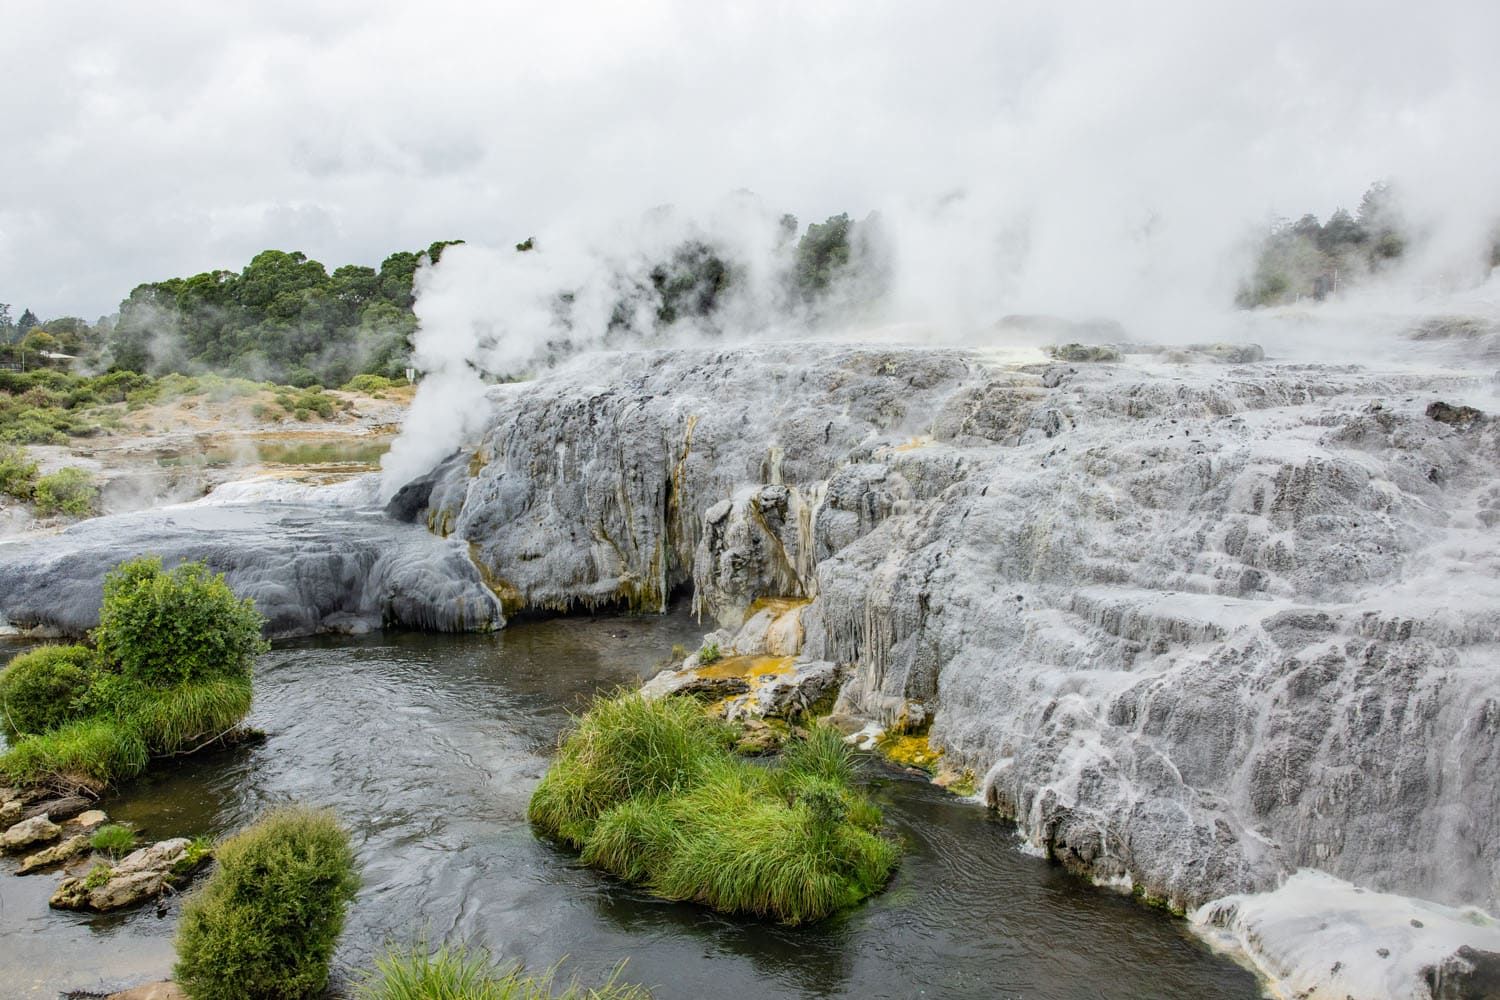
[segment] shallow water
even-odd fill
[[[719,917],[692,906],[658,902],[579,865],[573,856],[533,837],[525,820],[526,801],[568,716],[593,691],[646,677],[675,642],[694,645],[703,631],[685,617],[562,619],[523,624],[491,637],[391,633],[359,639],[305,641],[277,648],[260,661],[252,722],[269,733],[266,741],[190,762],[132,785],[105,805],[113,817],[139,824],[149,838],[228,832],[273,803],[294,800],[333,806],[354,831],[365,883],[350,914],[337,959],[343,970],[359,969],[386,943],[458,937],[538,969],[571,955],[566,968],[590,979],[628,958],[625,979],[651,984],[659,998],[859,997],[864,998],[1250,998],[1259,995],[1249,973],[1210,953],[1181,923],[1021,853],[1010,827],[984,809],[872,765],[874,792],[908,849],[890,889],[849,914],[797,931]],[[58,990],[116,987],[168,974],[177,902],[113,918],[51,913],[44,904],[58,876],[0,877],[0,985],[0,996],[54,996]]]

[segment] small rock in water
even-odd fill
[[[107,912],[132,906],[158,896],[170,885],[176,864],[183,859],[190,845],[188,838],[175,838],[154,844],[131,853],[117,865],[97,870],[105,872],[102,877],[92,872],[82,877],[71,877],[63,880],[49,902],[50,906],[61,909]]]
[[[92,800],[79,796],[67,796],[41,802],[32,806],[23,813],[22,818],[28,819],[41,815],[45,815],[54,822],[61,822],[85,811],[92,805]]]
[[[57,824],[53,823],[44,815],[39,815],[15,824],[0,835],[0,847],[7,851],[16,852],[35,844],[48,842],[55,839],[60,835],[61,829]]]
[[[26,875],[47,867],[60,864],[88,850],[88,837],[83,834],[77,834],[58,844],[30,855],[25,858],[15,874]]]
[[[108,816],[103,810],[93,809],[81,813],[66,822],[65,826],[78,829],[84,832],[90,831],[102,825],[108,821]]]

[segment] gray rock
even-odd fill
[[[83,834],[76,834],[51,847],[25,857],[15,874],[24,875],[65,862],[88,850],[89,838]]]
[[[38,815],[12,825],[0,837],[0,849],[11,852],[18,852],[36,844],[49,842],[56,839],[61,831],[61,827],[49,821],[45,815]]]
[[[126,908],[156,897],[172,884],[177,874],[174,869],[185,857],[190,841],[185,838],[174,838],[136,850],[115,865],[108,867],[108,876],[91,884],[92,874],[64,879],[49,902],[52,907],[60,909],[108,912]]]
[[[164,537],[164,554],[209,553],[296,630],[348,620],[450,625],[499,622],[493,594],[517,608],[664,607],[670,594],[692,588],[712,627],[740,630],[755,599],[803,595],[804,658],[846,669],[838,707],[866,719],[892,723],[914,702],[932,710],[931,741],[949,767],[974,770],[988,802],[1012,815],[1031,844],[1092,875],[1130,880],[1144,892],[1180,906],[1274,886],[1290,870],[1312,866],[1377,889],[1494,908],[1500,900],[1500,681],[1493,667],[1494,636],[1500,635],[1500,421],[1476,420],[1464,432],[1425,416],[1425,403],[1491,391],[1469,354],[1446,356],[1434,342],[1417,365],[1085,365],[1044,389],[1034,367],[1005,367],[964,351],[788,345],[618,355],[494,390],[492,425],[405,501],[416,526],[373,512],[252,503],[237,515],[157,513],[172,523],[100,520],[0,555],[0,609],[87,623],[103,567]]]
[[[480,630],[503,625],[503,612],[462,545],[364,507],[249,499],[236,503],[209,502],[89,519],[45,538],[0,543],[0,615],[15,625],[47,625],[76,636],[97,624],[103,575],[120,562],[141,555],[159,555],[167,565],[199,559],[223,574],[238,594],[254,598],[272,637],[367,630],[388,624],[444,631]]]
[[[43,801],[31,806],[23,812],[21,818],[26,819],[41,815],[46,816],[54,822],[61,822],[75,816],[88,809],[92,804],[92,800],[81,796],[67,796]]]

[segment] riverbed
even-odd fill
[[[1011,826],[986,809],[872,761],[865,769],[876,797],[907,849],[889,889],[856,910],[808,928],[790,929],[717,916],[691,905],[660,902],[580,865],[574,856],[534,837],[525,819],[526,803],[568,718],[594,691],[638,683],[666,659],[674,642],[694,646],[704,630],[682,610],[666,616],[565,618],[520,623],[492,636],[388,632],[359,638],[305,640],[281,645],[259,660],[251,723],[268,733],[264,741],[192,760],[132,783],[103,804],[114,819],[138,824],[146,838],[227,833],[277,802],[297,801],[333,807],[351,829],[363,869],[363,888],[352,906],[336,959],[337,978],[346,984],[388,944],[461,939],[538,970],[565,959],[564,970],[595,980],[625,960],[624,979],[649,984],[658,998],[1024,998],[1028,1000],[1253,998],[1260,995],[1252,974],[1208,950],[1180,920],[1084,882],[1023,850]],[[169,975],[178,900],[113,918],[54,913],[45,906],[57,876],[0,877],[0,979],[5,997],[52,997],[61,991],[115,988]]]

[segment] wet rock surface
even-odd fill
[[[103,575],[120,562],[142,555],[159,555],[168,566],[198,559],[225,576],[237,593],[252,597],[268,621],[268,634],[279,637],[330,632],[364,632],[387,624],[452,632],[497,627],[505,621],[498,602],[460,546],[393,519],[369,505],[374,501],[346,484],[323,491],[300,486],[268,491],[270,496],[289,496],[296,502],[283,502],[252,493],[232,502],[232,488],[198,503],[91,519],[51,536],[0,543],[0,615],[16,626],[42,625],[76,636],[97,624]]]
[[[173,838],[136,850],[114,865],[102,863],[87,875],[64,878],[49,903],[53,908],[97,912],[109,912],[134,906],[158,896],[188,872],[190,841],[186,838]]]

